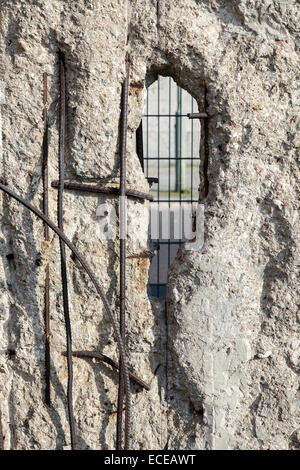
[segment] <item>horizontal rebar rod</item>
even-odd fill
[[[154,257],[156,253],[154,251],[148,250],[147,249],[139,253],[131,254],[126,257],[129,259],[145,259]]]
[[[207,113],[188,113],[187,116],[189,119],[197,119],[206,118],[208,117]]]
[[[100,193],[107,194],[120,195],[120,190],[118,187],[100,186],[93,185],[84,183],[66,182],[64,184],[64,189],[83,191],[94,193]],[[134,190],[126,189],[126,196],[136,198],[142,200],[146,200],[153,201],[153,196],[149,194]],[[58,188],[59,184],[56,180],[51,183],[52,188]]]
[[[118,363],[109,357],[99,352],[89,351],[84,350],[82,351],[73,351],[72,354],[74,357],[83,358],[95,358],[109,365],[116,370],[119,370],[119,366]],[[150,385],[145,382],[129,370],[129,375],[130,379],[148,391],[150,390]],[[66,356],[66,352],[63,352],[63,356]]]

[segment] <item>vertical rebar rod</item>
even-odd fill
[[[45,333],[45,402],[47,406],[51,405],[50,362],[51,362],[50,339],[50,274],[49,263],[46,264],[45,271],[44,300],[44,311]],[[43,137],[43,152],[42,167],[43,189],[43,211],[46,217],[48,217],[48,111],[47,107],[48,97],[47,73],[43,73],[43,120],[44,124]],[[49,229],[47,224],[44,224],[44,239],[46,243],[49,241]]]
[[[44,124],[43,141],[43,160],[42,164],[43,176],[43,210],[44,214],[48,217],[48,108],[47,110],[48,95],[47,73],[43,73],[43,120]],[[48,224],[44,224],[44,237],[45,241],[49,241],[49,229],[47,225]]]
[[[66,331],[68,380],[67,391],[67,397],[69,420],[70,427],[71,447],[73,451],[75,448],[75,429],[73,409],[73,395],[72,391],[73,379],[72,352],[72,341],[71,326],[69,310],[68,290],[65,246],[64,242],[60,238],[61,271],[63,298],[63,306]],[[59,113],[59,160],[58,158],[59,174],[58,201],[58,226],[61,231],[63,231],[63,200],[64,178],[64,159],[65,137],[66,95],[65,62],[63,53],[59,51],[60,104]]]
[[[125,80],[122,86],[121,113],[120,157],[120,210],[119,214],[120,222],[119,226],[120,234],[120,334],[125,348],[126,324],[126,233],[127,229],[126,206],[126,150],[127,139],[128,99],[129,65],[128,57],[126,57],[126,75]],[[130,427],[130,385],[128,376],[125,372],[122,363],[120,359],[119,374],[119,386],[118,397],[117,420],[117,450],[122,450],[122,433],[123,413],[124,393],[126,398],[125,407],[125,422],[124,445],[125,450],[129,449]]]
[[[179,193],[179,221],[180,237],[181,239],[182,233],[182,216],[181,212],[182,204],[182,161],[183,163],[182,156],[182,90],[177,84],[177,100],[176,123],[176,128],[175,126],[176,132],[176,184],[175,191]]]

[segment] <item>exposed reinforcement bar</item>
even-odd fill
[[[75,190],[79,191],[103,194],[120,195],[120,189],[117,187],[102,186],[98,186],[90,184],[83,183],[69,182],[65,181],[64,185],[64,189]],[[126,196],[134,198],[141,200],[146,200],[153,201],[153,196],[148,193],[144,193],[136,190],[126,189]],[[58,181],[56,180],[51,183],[52,187],[57,189],[59,185]]]
[[[118,363],[109,357],[105,355],[100,352],[94,351],[89,351],[83,350],[81,351],[73,351],[72,353],[73,357],[84,358],[88,358],[97,359],[111,366],[114,370],[119,370],[119,366]],[[131,380],[143,388],[148,391],[150,390],[150,385],[145,382],[132,372],[129,369],[129,376]],[[64,352],[62,356],[66,356],[66,352]]]

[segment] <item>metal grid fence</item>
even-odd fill
[[[167,211],[172,216],[172,209],[181,211],[183,206],[196,204],[198,200],[199,176],[200,121],[188,120],[187,113],[192,113],[198,109],[196,100],[176,84],[171,77],[160,77],[148,90],[145,114],[142,121],[144,156],[143,165],[146,177],[154,182],[151,189],[154,200],[151,204],[157,208],[159,232],[158,238],[150,240],[150,245],[157,254],[152,260],[149,275],[149,294],[155,297],[166,298],[167,272],[174,259],[179,247],[183,242],[183,235],[175,237],[174,218],[170,217],[170,235],[167,239],[161,234],[162,218]]]

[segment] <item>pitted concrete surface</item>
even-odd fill
[[[128,361],[136,373],[152,385],[149,393],[132,386],[132,449],[299,449],[299,163],[297,130],[299,110],[297,39],[299,8],[297,1],[216,0],[114,1],[1,1],[1,44],[0,79],[5,85],[5,99],[0,99],[2,131],[1,174],[13,189],[40,208],[42,197],[42,74],[47,71],[49,84],[49,180],[57,180],[58,114],[58,47],[65,51],[67,84],[67,132],[66,177],[75,181],[118,184],[118,145],[121,87],[125,72],[125,57],[127,50],[131,61],[129,102],[127,186],[144,191],[149,189],[135,152],[132,138],[144,111],[146,88],[159,74],[171,76],[196,99],[203,112],[204,83],[208,92],[209,135],[208,196],[204,198],[205,240],[202,248],[180,250],[169,273],[167,307],[147,298],[148,259],[127,260]],[[58,241],[52,234],[48,244],[43,243],[43,225],[23,208],[1,194],[0,339],[0,400],[6,449],[68,449],[70,444],[65,397],[67,376],[61,288]],[[113,449],[115,442],[117,374],[108,367],[92,360],[74,358],[74,409],[79,449]],[[118,241],[100,239],[97,212],[98,204],[111,203],[118,214],[117,198],[64,191],[64,223],[66,234],[87,258],[104,287],[117,317],[118,313]],[[98,350],[118,360],[111,326],[99,300],[81,268],[69,256],[68,269],[74,349]],[[52,408],[44,406],[44,344],[43,311],[44,266],[50,262],[51,290]],[[147,249],[148,203],[130,200],[128,204],[128,250],[130,254]],[[56,189],[49,189],[50,217],[56,221]],[[12,357],[2,353],[8,349],[16,350]],[[203,160],[200,164],[203,185]]]

